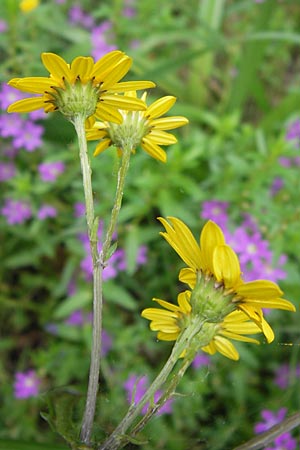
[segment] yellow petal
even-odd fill
[[[108,53],[102,57],[94,64],[94,68],[92,72],[91,77],[95,77],[98,81],[104,81],[105,75],[108,72],[114,69],[114,66],[119,63],[122,59],[128,57],[124,54],[125,53],[118,50],[115,50]]]
[[[142,90],[150,88],[154,88],[156,86],[154,82],[148,81],[128,81],[126,82],[118,82],[118,83],[111,86],[109,90],[116,93],[121,92],[126,92],[131,91]]]
[[[179,332],[175,333],[165,333],[160,331],[160,332],[157,333],[157,337],[159,340],[168,341],[172,341],[176,340],[179,334]]]
[[[96,148],[93,154],[93,156],[97,156],[105,150],[112,144],[111,139],[105,139],[99,143]]]
[[[101,87],[101,90],[108,90],[116,83],[127,74],[132,64],[132,62],[131,58],[127,57],[123,59],[118,63],[118,64],[113,67],[113,70],[106,74]]]
[[[109,105],[106,105],[105,102],[101,101],[97,103],[97,110],[96,108],[95,116],[103,121],[113,122],[114,123],[121,124],[123,121],[123,117],[119,111],[115,108]]]
[[[162,162],[166,162],[167,158],[165,151],[146,137],[144,137],[141,144],[142,148],[152,157]]]
[[[143,110],[147,109],[145,103],[141,100],[137,98],[133,98],[128,96],[123,96],[115,94],[109,95],[110,94],[105,94],[101,96],[101,101],[108,105],[109,105],[122,110],[131,110],[135,111]]]
[[[38,97],[34,98],[30,98],[19,100],[10,105],[7,110],[10,113],[16,112],[20,113],[24,113],[33,111],[37,110],[46,106],[45,99],[42,97]]]
[[[176,101],[176,97],[170,96],[166,96],[157,100],[148,107],[147,112],[147,117],[149,117],[149,119],[154,119],[161,116],[167,112],[174,104]]]
[[[79,77],[82,82],[85,82],[92,78],[91,75],[92,72],[94,67],[94,62],[93,58],[89,57],[85,57],[79,56],[72,61],[71,66],[71,71],[75,79]]]
[[[274,334],[272,329],[266,320],[264,319],[262,310],[259,308],[254,307],[245,303],[246,304],[239,304],[238,307],[240,309],[246,314],[248,315],[250,319],[254,321],[256,324],[262,331],[266,338],[268,343],[271,343],[274,339]]]
[[[57,55],[53,53],[42,53],[41,57],[44,65],[49,72],[55,81],[56,80],[60,85],[64,78],[65,79],[70,82],[73,82],[73,78],[68,64],[66,63],[64,59]]]
[[[53,81],[49,78],[43,77],[25,77],[27,78],[19,79],[20,78],[10,80],[9,85],[14,87],[19,90],[25,92],[29,92],[33,93],[42,94],[46,91],[51,89],[51,85],[52,87],[54,85]]]
[[[240,285],[237,289],[237,293],[246,298],[253,299],[259,299],[263,300],[267,299],[271,299],[279,297],[283,294],[278,285],[271,281],[265,280],[257,280],[255,281],[247,282]]]
[[[239,355],[236,349],[232,343],[227,339],[222,337],[223,336],[215,336],[214,341],[214,343],[218,352],[222,354],[228,358],[236,361],[239,359]]]
[[[190,302],[191,291],[186,291],[181,293],[178,296],[178,303],[180,307],[180,309],[184,314],[188,314],[191,312],[192,308]]]
[[[149,139],[156,144],[161,145],[168,145],[176,143],[177,141],[176,137],[169,133],[164,132],[164,131],[152,129],[148,134],[147,137]]]
[[[166,218],[171,222],[171,226],[164,218],[159,217],[158,219],[166,229],[166,232],[162,232],[160,233],[167,241],[177,253],[184,262],[190,267],[195,270],[201,269],[202,265],[202,255],[199,247],[193,235],[187,226],[180,220],[174,217],[170,217]]]
[[[179,315],[175,312],[157,308],[147,308],[142,311],[141,316],[150,320],[159,320],[168,318],[172,318],[177,319]]]
[[[194,269],[188,268],[182,268],[179,274],[179,280],[184,283],[189,284],[187,285],[191,288],[194,288],[196,284],[196,273]]]
[[[170,116],[172,117],[158,118],[160,119],[151,120],[151,125],[157,129],[166,130],[176,129],[189,123],[188,119],[182,116]]]
[[[97,140],[102,139],[106,136],[108,136],[108,135],[106,130],[101,130],[95,129],[91,128],[93,129],[86,130],[86,139],[89,140]]]
[[[291,311],[294,312],[296,311],[296,307],[290,302],[287,300],[279,298],[275,299],[269,299],[264,300],[258,299],[245,299],[245,303],[251,305],[262,308],[272,308]]]
[[[207,270],[211,273],[214,273],[213,260],[213,255],[214,251],[217,246],[225,244],[225,239],[222,231],[219,226],[212,221],[208,221],[204,226],[201,233],[200,238],[200,247],[202,252],[203,262],[203,269]]]
[[[241,276],[240,266],[237,255],[235,253],[228,245],[219,245],[214,249],[213,256],[213,272],[218,282],[224,282],[225,288],[230,288],[235,287],[239,282],[240,284]]]
[[[166,309],[170,311],[174,311],[175,312],[180,311],[180,308],[176,305],[175,305],[163,300],[155,298],[153,298],[153,301],[157,302],[160,305]]]

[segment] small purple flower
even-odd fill
[[[4,114],[0,116],[0,135],[4,138],[14,137],[18,137],[20,133],[20,130],[24,129],[23,128],[24,122],[20,116],[19,114],[14,113],[10,114]]]
[[[16,173],[16,169],[14,164],[11,162],[0,162],[0,182],[6,181],[14,177]]]
[[[297,446],[297,442],[296,441],[291,435],[289,432],[286,432],[274,439],[273,445],[270,447],[265,447],[265,450],[296,450]]]
[[[34,370],[30,370],[26,372],[17,372],[15,375],[14,390],[14,394],[15,398],[19,399],[23,399],[31,397],[35,397],[38,395],[41,382],[37,376],[36,372]]]
[[[289,124],[286,134],[286,140],[291,140],[300,139],[300,119],[298,118]]]
[[[103,329],[102,332],[102,348],[101,353],[103,357],[105,357],[112,347],[112,340],[111,336],[107,333],[105,329]]]
[[[132,18],[136,16],[135,1],[133,0],[124,0],[124,2],[123,15],[128,18]]]
[[[47,113],[43,112],[45,111],[41,109],[37,110],[36,110],[29,113],[28,116],[32,121],[43,120],[44,120],[49,117],[48,116]]]
[[[23,124],[23,129],[19,130],[18,135],[13,138],[13,144],[15,148],[23,148],[29,152],[34,151],[42,145],[42,137],[44,130],[43,126],[42,126],[30,121],[25,121]]]
[[[290,158],[281,156],[281,157],[278,158],[278,161],[281,166],[285,168],[290,168],[292,165],[292,159]]]
[[[88,14],[84,12],[80,5],[74,5],[70,8],[69,13],[69,17],[70,23],[83,26],[84,28],[91,29],[94,25],[94,21],[93,17]]]
[[[105,21],[97,27],[94,27],[91,31],[92,55],[95,60],[99,59],[107,53],[116,49],[116,45],[110,43],[114,40],[114,36],[112,32],[112,23],[109,21]]]
[[[300,378],[300,364],[296,366],[297,367],[292,369],[288,364],[283,364],[277,368],[275,372],[275,377],[274,382],[280,389],[285,390],[289,385],[292,380],[296,378]]]
[[[141,400],[147,389],[148,383],[148,378],[146,375],[140,378],[136,375],[132,374],[127,380],[124,384],[124,387],[127,393],[127,398],[129,405],[133,402],[136,404]],[[170,414],[172,411],[171,403],[172,405],[172,399],[168,399],[159,410],[156,415],[166,414]],[[157,391],[154,395],[154,403],[158,402],[162,394],[162,391]],[[149,407],[149,402],[142,409],[142,414],[146,414]],[[134,398],[132,397],[135,393]]]
[[[6,217],[7,223],[11,225],[16,224],[22,224],[32,216],[32,212],[30,207],[28,203],[20,200],[6,199],[4,205],[1,210],[1,214]]]
[[[227,212],[228,206],[228,202],[215,200],[210,200],[212,201],[204,201],[202,204],[202,209],[201,216],[203,219],[212,220],[216,223],[222,228],[227,226],[228,219]]]
[[[3,32],[7,31],[8,27],[7,22],[1,19],[0,20],[0,33],[5,33]]]
[[[2,83],[1,87],[0,96],[0,108],[5,111],[6,111],[9,105],[19,100],[24,98],[24,94],[12,87],[5,83]]]
[[[65,167],[64,163],[60,161],[55,161],[57,162],[41,163],[38,167],[38,169],[40,176],[41,179],[46,182],[55,182],[58,176],[64,172],[65,168]]]
[[[261,412],[261,416],[264,422],[260,422],[255,425],[254,430],[256,434],[258,434],[264,432],[268,430],[273,426],[280,423],[285,417],[287,412],[287,408],[280,408],[277,413],[273,413],[272,411],[268,410],[262,410]]]
[[[198,353],[194,359],[192,363],[192,367],[196,368],[194,369],[199,369],[200,367],[207,366],[210,364],[210,357],[206,354],[202,353]]]
[[[74,206],[74,216],[78,218],[84,215],[86,210],[85,205],[85,204],[81,202],[76,202]]]
[[[270,191],[271,196],[275,196],[284,186],[284,180],[280,177],[275,177],[272,183]]]
[[[53,206],[46,204],[45,204],[41,206],[41,207],[38,211],[37,216],[39,220],[44,220],[47,218],[53,218],[57,216],[57,210]]]

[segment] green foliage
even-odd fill
[[[170,351],[172,343],[158,342],[139,312],[150,305],[153,297],[174,301],[183,287],[177,280],[181,262],[160,236],[161,227],[155,218],[169,215],[181,218],[193,229],[197,238],[204,222],[200,216],[204,200],[228,201],[231,232],[241,224],[244,212],[252,215],[273,252],[275,267],[281,254],[287,254],[286,277],[280,284],[286,295],[299,308],[299,231],[300,205],[299,148],[286,139],[287,126],[300,116],[299,29],[300,14],[296,2],[267,0],[259,4],[251,0],[154,1],[140,0],[133,4],[137,14],[129,18],[123,13],[124,1],[85,1],[79,3],[98,25],[107,20],[112,22],[113,44],[133,57],[133,66],[127,78],[153,80],[158,88],[148,93],[151,100],[163,95],[175,95],[179,99],[170,114],[187,116],[191,124],[175,132],[179,142],[167,149],[168,161],[163,166],[139,149],[132,155],[117,235],[117,246],[110,249],[114,257],[120,249],[124,252],[123,268],[104,283],[104,328],[113,341],[102,367],[95,431],[96,438],[103,439],[119,422],[129,406],[123,384],[132,373],[154,379]],[[75,447],[88,376],[91,329],[92,284],[80,266],[86,254],[82,240],[86,229],[84,216],[75,218],[74,208],[83,198],[78,152],[73,128],[58,112],[52,114],[38,123],[44,127],[43,143],[35,152],[19,149],[15,159],[16,175],[1,184],[1,209],[7,198],[29,202],[33,213],[30,219],[21,224],[8,224],[4,214],[0,215],[1,261],[0,290],[0,381],[0,450],[65,449],[63,442],[39,414],[46,410],[45,393],[50,392],[51,399],[43,418]],[[299,310],[295,315],[280,310],[267,317],[275,331],[276,341],[270,345],[253,346],[244,343],[238,346],[241,362],[232,362],[219,355],[212,356],[210,366],[188,369],[173,401],[171,415],[156,416],[138,436],[144,450],[156,449],[227,450],[251,438],[262,409],[277,410],[284,405],[290,413],[300,408],[299,377],[291,375],[287,388],[283,391],[273,382],[276,371],[284,363],[296,370],[299,354]],[[0,81],[4,83],[13,77],[46,75],[39,56],[44,51],[56,52],[68,61],[77,56],[92,53],[91,31],[80,24],[71,24],[68,14],[73,2],[44,1],[30,13],[20,13],[18,1],[0,2],[0,16],[9,26],[0,39],[1,62]],[[97,214],[106,226],[113,202],[119,159],[113,148],[92,159],[93,141],[89,146],[93,172],[93,187]],[[33,368],[41,380],[41,396],[24,399],[14,398],[14,375]],[[65,165],[65,171],[52,183],[41,180],[38,169],[40,163],[62,161]],[[42,204],[50,204],[57,209],[57,217],[40,220],[37,215]],[[11,137],[1,137],[1,161],[8,162],[7,151],[13,147]],[[68,321],[79,309],[86,319],[83,324],[71,325]],[[284,181],[283,187],[274,195],[270,194],[272,183],[278,177]],[[138,264],[137,259],[141,246],[147,247],[147,263]],[[279,164],[280,156],[293,161],[289,167]],[[70,403],[65,397],[71,390],[77,390]],[[75,405],[75,414],[70,412],[71,403]]]

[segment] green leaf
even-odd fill
[[[91,304],[92,300],[91,295],[91,291],[88,289],[84,290],[82,289],[72,296],[69,297],[64,301],[60,304],[54,312],[53,317],[55,319],[61,319],[66,317],[76,310],[84,307],[87,305]]]
[[[106,281],[104,284],[103,288],[104,294],[105,299],[119,305],[124,308],[130,310],[135,310],[137,306],[135,301],[134,300],[126,290],[119,286],[114,283],[116,282],[110,281]]]
[[[53,443],[50,444],[44,443],[26,442],[17,440],[12,440],[0,439],[0,450],[66,450],[70,449],[67,446]]]

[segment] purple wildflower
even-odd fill
[[[105,329],[103,329],[102,332],[102,346],[101,353],[103,357],[105,357],[112,347],[112,340],[111,336],[107,333]]]
[[[35,121],[40,120],[44,120],[48,117],[47,113],[43,112],[45,111],[41,109],[37,110],[36,110],[29,113],[28,116],[31,120]]]
[[[65,167],[64,163],[60,161],[55,161],[57,162],[41,163],[38,167],[38,169],[40,176],[41,179],[46,182],[55,182],[58,176],[64,172],[65,168]]]
[[[281,166],[285,168],[290,168],[292,165],[292,159],[287,157],[282,156],[278,158],[278,161]]]
[[[30,121],[24,121],[23,124],[23,129],[19,130],[18,135],[13,138],[13,144],[15,148],[23,148],[29,152],[34,151],[42,145],[42,140],[41,138],[43,134],[44,130],[43,126],[37,124]]]
[[[124,0],[124,2],[123,15],[128,18],[132,18],[132,17],[136,16],[135,1],[133,0]]]
[[[14,390],[14,394],[15,398],[19,399],[23,399],[37,396],[39,391],[39,387],[41,382],[38,378],[34,370],[30,370],[26,372],[17,372],[15,375]]]
[[[275,377],[274,382],[280,389],[285,390],[289,385],[295,378],[300,378],[300,364],[295,367],[292,370],[288,364],[283,364],[277,368],[275,372]]]
[[[227,211],[228,206],[228,202],[215,200],[211,200],[209,201],[204,201],[202,204],[202,209],[201,216],[203,219],[212,220],[216,223],[222,228],[226,228],[228,220]]]
[[[41,206],[41,207],[38,211],[37,216],[39,220],[43,220],[47,218],[53,218],[57,216],[57,210],[53,206],[46,204],[45,204]]]
[[[148,378],[146,375],[140,378],[136,375],[132,374],[127,380],[124,384],[124,387],[127,393],[127,399],[130,405],[133,401],[136,405],[141,399],[147,390],[148,382]],[[166,414],[170,414],[172,411],[171,404],[173,399],[168,399],[159,410],[156,415]],[[157,391],[154,395],[154,403],[158,402],[162,394],[162,391]],[[142,408],[142,414],[146,414],[149,407],[149,402]],[[135,393],[134,398],[132,397]]]
[[[145,246],[140,246],[138,249],[136,259],[136,266],[140,266],[146,264],[147,260],[147,247]],[[126,271],[127,269],[127,262],[124,254],[123,251],[121,255],[120,253],[120,261],[118,265],[118,269],[121,271]]]
[[[291,435],[289,432],[286,432],[274,439],[274,444],[270,447],[265,447],[265,450],[296,450],[297,446],[297,442],[296,441]]]
[[[76,202],[74,206],[74,216],[78,218],[79,217],[83,216],[85,213],[86,207],[85,209],[85,204],[81,202]]]
[[[271,185],[270,192],[271,196],[275,196],[284,186],[284,180],[280,177],[275,177]]]
[[[4,114],[0,116],[0,135],[4,138],[14,137],[18,137],[20,133],[20,130],[24,129],[23,128],[24,122],[20,116],[19,114],[14,113],[10,114]]]
[[[88,14],[84,12],[80,5],[74,5],[70,8],[69,13],[69,19],[72,24],[79,25],[83,26],[85,28],[90,29],[94,26],[94,21],[93,17]]]
[[[286,140],[291,140],[300,139],[300,119],[298,118],[289,124],[286,134]]]
[[[97,60],[99,59],[107,53],[116,49],[116,45],[110,43],[114,40],[114,36],[112,32],[112,23],[109,21],[105,21],[98,26],[93,28],[91,32],[92,52],[91,53],[94,59]]]
[[[268,410],[262,410],[261,412],[261,416],[264,422],[260,422],[255,425],[254,430],[256,434],[258,434],[264,432],[268,430],[273,426],[280,423],[285,417],[287,412],[287,408],[280,408],[277,413],[273,413],[272,411]]]
[[[21,224],[23,223],[32,216],[31,208],[28,203],[20,200],[6,199],[4,205],[1,210],[1,214],[6,217],[7,223],[11,225],[16,224]]]
[[[0,96],[0,108],[5,111],[8,107],[8,106],[16,101],[24,98],[24,94],[22,92],[18,91],[14,88],[5,83],[2,83],[1,87]]]
[[[192,366],[196,369],[198,369],[203,366],[208,366],[210,363],[210,357],[206,354],[202,353],[198,353],[194,359],[192,363]]]
[[[8,27],[7,22],[4,20],[0,19],[0,33],[5,33],[3,32],[7,31]]]
[[[16,172],[16,170],[15,165],[11,162],[0,162],[0,182],[6,181],[14,177]]]

